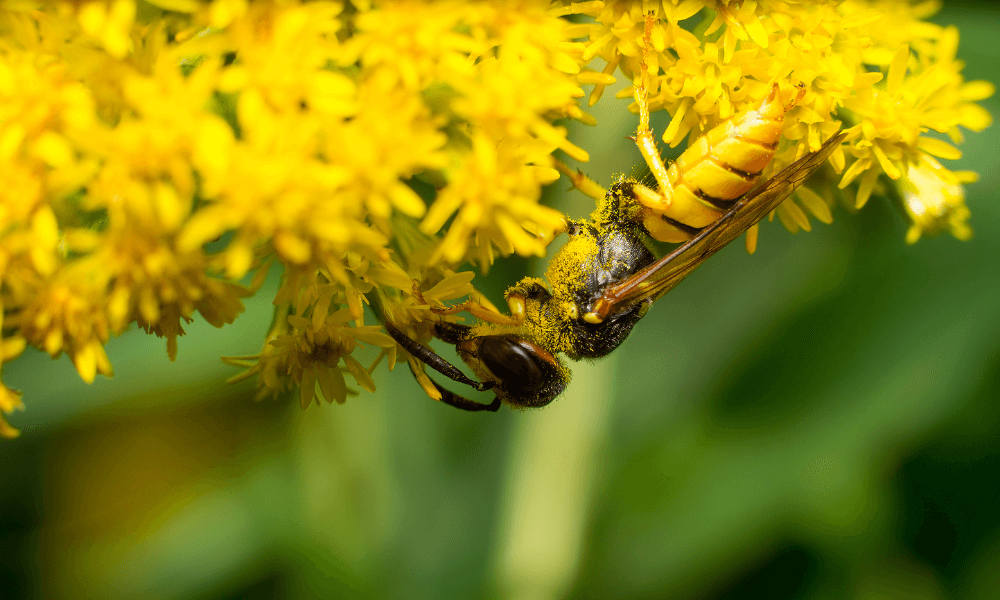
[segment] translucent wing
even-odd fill
[[[771,178],[761,186],[747,194],[717,220],[700,231],[696,236],[656,262],[616,285],[608,287],[592,308],[599,322],[611,314],[644,300],[656,300],[671,289],[706,259],[732,241],[775,208],[816,170],[842,142],[847,133],[841,132],[823,144],[819,150],[804,156]]]

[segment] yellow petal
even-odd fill
[[[168,11],[186,13],[193,13],[200,7],[200,3],[195,0],[146,0],[151,4]]]
[[[352,334],[358,341],[384,348],[394,348],[396,343],[394,339],[387,335],[376,331],[380,327],[376,326],[369,326],[367,327],[356,327],[352,329]]]
[[[832,223],[833,218],[829,206],[816,192],[804,186],[799,188],[796,192],[798,200],[819,220],[826,224]]]
[[[408,216],[419,218],[423,216],[426,211],[426,206],[420,196],[408,186],[400,182],[397,182],[389,188],[389,197],[394,207]]]
[[[873,190],[878,177],[879,171],[875,169],[871,169],[865,174],[860,183],[855,206],[860,209],[866,204]]]
[[[474,271],[466,271],[452,274],[446,277],[422,294],[429,299],[448,299],[463,296],[469,294],[472,290],[471,282],[475,275]]]
[[[1,413],[0,416],[0,437],[8,439],[12,439],[17,438],[20,434],[20,430],[17,429],[9,425],[9,424]]]
[[[234,241],[225,250],[223,257],[227,276],[233,279],[241,279],[249,270],[253,263],[254,254],[252,248],[245,243]]]
[[[848,186],[858,176],[867,170],[871,164],[870,159],[857,159],[845,172],[837,188],[842,189]]]
[[[312,402],[315,397],[315,389],[317,378],[315,368],[311,367],[307,367],[303,372],[302,381],[300,385],[300,405],[303,410],[307,408]]]
[[[800,228],[799,225],[793,215],[785,207],[790,203],[786,202],[782,202],[772,213],[776,214],[781,224],[790,232],[794,234],[798,232]]]
[[[746,230],[746,249],[749,254],[754,254],[757,246],[759,230],[759,223],[756,223]]]
[[[562,72],[570,74],[575,74],[580,71],[580,67],[577,62],[565,53],[557,52],[552,57],[551,66],[555,69]]]
[[[372,392],[376,391],[375,384],[367,370],[355,359],[349,355],[345,355],[343,359],[347,367],[354,378],[361,387],[367,391]]]
[[[877,142],[872,145],[872,150],[885,173],[892,179],[898,179],[901,175],[899,168],[891,161],[882,149],[880,145]]]
[[[960,90],[960,95],[963,100],[972,101],[982,100],[991,97],[995,92],[996,88],[994,84],[988,81],[981,80],[977,80],[964,83]]]
[[[49,331],[44,338],[43,348],[50,356],[55,357],[63,350],[63,333],[61,329],[56,328]]]
[[[65,166],[72,162],[75,157],[74,152],[68,141],[60,135],[51,131],[45,131],[39,135],[31,146],[32,154],[45,162],[49,165],[55,167],[60,167]]]
[[[189,219],[180,233],[177,240],[178,250],[182,252],[190,252],[211,241],[215,240],[235,225],[231,220],[231,216],[224,207],[208,207],[199,210]]]
[[[753,41],[763,48],[768,48],[768,37],[765,29],[756,15],[751,15],[743,24],[747,32]]]
[[[907,70],[907,66],[910,56],[909,46],[905,43],[896,52],[890,64],[887,79],[887,90],[890,95],[894,96],[898,93]]]
[[[594,71],[588,70],[580,72],[575,79],[581,84],[610,85],[614,84],[616,82],[616,78],[612,75]]]
[[[96,360],[97,372],[107,377],[113,377],[114,373],[111,364],[103,346],[95,340],[96,341],[91,342],[92,350]]]
[[[210,182],[214,184],[216,179],[222,176],[228,170],[233,146],[235,142],[232,130],[227,123],[220,118],[210,117],[202,120],[198,129],[193,158],[195,165],[203,176],[208,177]],[[219,191],[211,187],[204,193],[209,196],[215,196]]]
[[[967,104],[959,107],[960,120],[959,123],[963,126],[973,131],[980,132],[992,123],[992,116],[987,110],[980,106],[975,104]]]
[[[24,406],[21,400],[21,393],[11,389],[5,385],[0,384],[0,413],[10,413],[16,410],[23,410]],[[2,420],[2,414],[0,414],[0,420]]]
[[[423,365],[417,361],[412,356],[408,360],[411,370],[418,383],[428,396],[436,401],[440,401],[442,397],[441,393],[436,387],[431,380],[423,370]]]
[[[73,359],[76,368],[81,379],[89,384],[93,383],[97,370],[97,361],[92,348],[89,344],[74,354]]]
[[[685,20],[695,15],[703,8],[705,4],[703,0],[685,0],[674,9],[673,13],[670,17],[671,21],[674,22]]]
[[[16,358],[23,352],[26,346],[26,339],[20,336],[16,336],[4,339],[0,345],[0,362],[7,362]],[[3,404],[0,404],[1,409]]]
[[[318,371],[318,379],[322,394],[328,403],[333,403],[344,404],[346,401],[346,384],[342,372],[336,366],[332,367],[321,366],[317,367]]]
[[[840,22],[840,27],[845,29],[850,28],[862,27],[878,20],[883,17],[884,13],[882,10],[872,9],[865,9],[861,10],[850,10],[848,14],[844,15]]]
[[[167,231],[174,231],[181,225],[191,206],[191,198],[184,201],[180,198],[174,186],[163,182],[158,182],[154,189],[154,200],[160,222]]]
[[[918,140],[917,146],[922,150],[934,156],[945,159],[956,160],[962,157],[962,152],[950,144],[939,139],[920,136]]]
[[[79,22],[82,30],[88,34],[94,36],[98,35],[105,24],[107,20],[107,14],[106,5],[102,2],[92,1],[82,5],[78,11],[77,16]]]
[[[274,245],[283,258],[293,263],[303,264],[309,261],[312,254],[310,244],[306,241],[286,231],[283,231],[274,236]]]
[[[806,231],[811,231],[811,224],[809,221],[808,217],[797,204],[797,203],[790,199],[783,201],[781,205],[787,211],[789,215],[796,223],[801,228]]]

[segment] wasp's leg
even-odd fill
[[[494,387],[494,382],[480,382],[473,380],[467,376],[459,369],[438,355],[431,349],[415,341],[391,324],[385,323],[384,327],[390,336],[413,356],[428,366],[454,381],[468,385],[479,391],[485,391]]]
[[[796,94],[794,98],[788,103],[784,105],[784,110],[786,113],[793,109],[802,99],[805,95],[807,91],[807,88],[804,83],[800,82],[796,84]]]
[[[546,231],[545,233],[536,233],[539,240],[547,247],[552,243],[557,236],[568,231],[569,225],[567,218],[562,214],[561,220],[561,224],[550,232]]]
[[[472,300],[447,308],[431,308],[433,312],[443,315],[449,315],[464,311],[468,312],[483,321],[503,325],[511,325],[517,327],[523,325],[527,309],[526,304],[528,300],[540,302],[552,297],[542,280],[536,278],[526,277],[517,284],[508,289],[505,296],[510,314],[506,315],[499,313],[496,309],[485,306]]]
[[[578,169],[573,169],[558,159],[554,159],[556,169],[566,176],[570,181],[574,188],[586,195],[596,200],[602,199],[607,193],[605,189]]]
[[[448,344],[452,345],[456,345],[463,341],[474,337],[471,332],[472,327],[462,324],[443,321],[434,324],[433,329],[433,335]]]
[[[489,404],[483,404],[458,395],[443,387],[431,379],[430,381],[440,394],[440,401],[453,407],[472,412],[482,411],[497,412],[502,403],[499,397],[495,397],[493,401]],[[411,364],[411,372],[413,368]],[[416,376],[416,371],[413,375]]]
[[[464,311],[483,321],[497,324],[519,326],[524,323],[525,313],[525,297],[516,293],[512,293],[507,296],[508,305],[511,315],[505,315],[476,301],[471,300],[446,308],[431,308],[433,312],[440,315],[452,315]]]
[[[640,65],[639,81],[635,88],[635,99],[639,109],[640,121],[637,131],[635,141],[645,161],[649,167],[660,189],[660,195],[669,194],[672,187],[668,177],[668,170],[661,157],[649,124],[648,86],[649,78],[649,67],[653,53],[651,34],[656,18],[653,14],[647,14],[645,20],[645,29],[643,37],[643,50]],[[669,206],[670,198],[666,197],[662,200]]]

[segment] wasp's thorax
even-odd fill
[[[606,318],[603,322],[595,324],[584,321],[582,316],[590,312],[607,287],[622,281],[653,262],[654,258],[643,242],[641,232],[624,214],[633,203],[628,200],[634,180],[622,180],[612,188],[592,220],[572,221],[569,226],[569,241],[553,255],[546,272],[546,279],[551,285],[551,292],[538,279],[526,279],[510,291],[522,294],[526,300],[525,331],[545,347],[566,354],[573,359],[601,357],[611,352],[622,342],[646,310],[648,304],[637,304]]]

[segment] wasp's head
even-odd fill
[[[525,337],[513,334],[497,334],[474,337],[460,342],[455,346],[462,358],[482,380],[495,383],[492,389],[502,401],[512,406],[524,408],[545,406],[563,391],[569,380],[569,370],[550,352]]]

